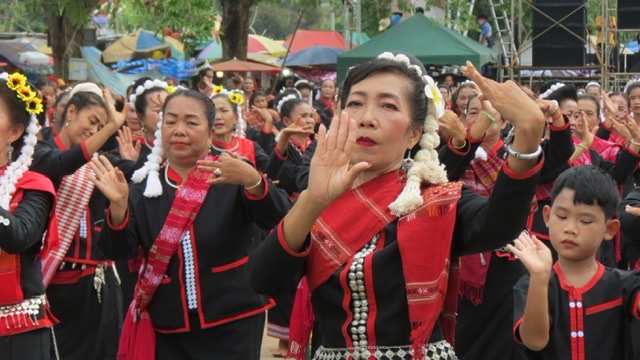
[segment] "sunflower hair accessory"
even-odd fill
[[[16,185],[31,164],[35,146],[37,142],[37,134],[40,128],[36,115],[43,110],[41,101],[30,88],[26,81],[26,77],[18,73],[14,73],[10,75],[7,73],[1,73],[0,80],[6,81],[6,86],[15,91],[20,99],[24,101],[26,105],[25,109],[30,115],[30,120],[28,125],[25,130],[24,141],[19,155],[13,163],[9,158],[10,163],[2,176],[0,176],[0,207],[8,210],[11,199],[16,189]],[[25,88],[29,91],[24,90]]]
[[[137,97],[143,95],[145,92],[154,88],[160,88],[165,90],[169,95],[175,91],[175,87],[161,80],[156,79],[154,80],[149,80],[145,81],[143,85],[139,85],[131,94],[129,97],[129,102],[135,106],[135,104]]]
[[[242,105],[244,102],[244,97],[242,93],[231,91],[228,96],[230,101],[236,105]]]

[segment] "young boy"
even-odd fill
[[[558,260],[554,265],[550,250],[534,236],[520,235],[509,248],[522,262],[529,272],[529,276],[524,276],[514,287],[514,335],[517,341],[525,345],[528,359],[628,359],[630,343],[629,332],[631,319],[640,317],[640,273],[607,268],[595,260],[595,254],[603,239],[610,240],[619,231],[619,221],[613,218],[620,202],[615,182],[603,170],[592,166],[578,166],[569,169],[559,176],[552,190],[550,207],[545,205],[543,216],[548,227],[551,244],[558,253]]]

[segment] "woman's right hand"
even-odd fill
[[[351,165],[351,156],[355,148],[356,132],[356,123],[344,110],[339,117],[333,117],[329,133],[322,124],[317,136],[317,146],[310,164],[310,171],[307,192],[312,200],[318,205],[325,207],[345,192],[351,188],[355,180],[362,172],[370,167],[370,163],[362,162]]]
[[[121,170],[113,166],[110,162],[103,154],[98,157],[95,157],[91,160],[90,165],[93,173],[89,175],[89,178],[110,202],[112,207],[124,208],[126,211],[129,191],[128,185],[125,177]]]
[[[114,124],[112,129],[114,134],[124,123],[125,121],[125,116],[121,113],[116,111],[112,95],[110,90],[104,87],[103,91],[103,95],[108,117],[107,125]]]

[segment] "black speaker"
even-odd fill
[[[539,11],[533,11],[533,66],[584,66],[586,54],[585,44],[584,40],[586,36],[585,30],[586,16],[585,0],[537,0],[535,5]],[[554,22],[558,21],[566,28],[581,38],[578,38]]]
[[[640,0],[618,0],[618,29],[640,29]]]

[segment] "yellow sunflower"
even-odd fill
[[[222,85],[217,85],[219,86],[215,86],[212,92],[214,94],[212,95],[217,95],[221,93],[224,89],[224,86]]]
[[[16,91],[22,87],[26,86],[27,78],[23,75],[17,72],[10,75],[7,81],[7,86],[13,90]]]
[[[237,93],[233,93],[229,95],[229,100],[233,103],[237,105],[241,105],[244,101],[242,94]]]
[[[172,85],[168,85],[166,89],[167,93],[170,94],[174,92],[175,92],[175,87]]]
[[[38,114],[43,111],[43,107],[42,100],[36,96],[25,101],[26,105],[26,110],[31,114]]]
[[[30,87],[25,85],[25,86],[20,87],[17,91],[18,95],[18,97],[24,101],[26,101],[36,96],[36,92],[32,91]]]

